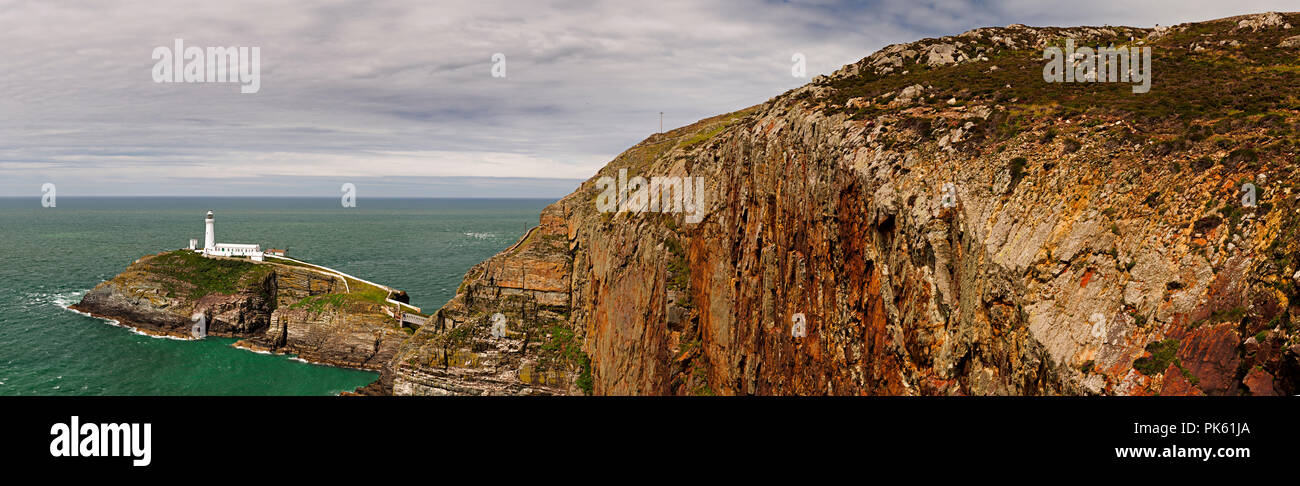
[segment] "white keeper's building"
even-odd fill
[[[245,257],[255,261],[263,261],[264,255],[259,244],[244,244],[216,243],[214,228],[214,211],[208,211],[205,218],[205,235],[203,249],[196,248],[197,240],[191,238],[189,249],[204,255],[231,257]]]

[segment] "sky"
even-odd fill
[[[358,197],[562,197],[622,151],[658,131],[661,111],[665,130],[758,104],[891,44],[960,33],[973,28],[1018,23],[1039,26],[1120,25],[1147,27],[1269,11],[1300,10],[1293,0],[1069,1],[882,0],[869,2],[688,0],[620,1],[252,1],[0,1],[0,197],[40,197],[44,183],[55,183],[58,196],[238,196],[339,197],[342,183],[355,184]],[[260,53],[259,90],[243,94],[238,83],[155,83],[156,47],[172,48],[176,38],[193,47],[257,47]],[[806,58],[806,77],[792,77],[792,55]]]

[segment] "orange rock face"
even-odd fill
[[[1231,19],[1153,31],[1127,28],[991,28],[889,48],[760,105],[653,136],[624,152],[578,189],[542,212],[539,226],[513,247],[469,270],[457,296],[398,350],[385,373],[395,393],[838,395],[1260,394],[1297,392],[1300,309],[1300,174],[1295,169],[1300,112],[1280,101],[1300,88],[1300,79],[1260,74],[1291,71],[1300,61],[1279,53],[1280,26],[1242,32]],[[1074,37],[1083,46],[1129,36],[1170,54],[1166,59],[1203,57],[1204,63],[1184,63],[1145,98],[1135,98],[1126,86],[1043,85],[1040,53],[1052,41]],[[699,222],[675,212],[600,212],[600,179],[619,175],[700,179]],[[1264,184],[1256,206],[1239,204],[1242,181]],[[1190,71],[1206,64],[1236,70],[1207,77]],[[488,333],[499,313],[509,322],[510,334]],[[1231,78],[1250,82],[1205,84],[1202,80]],[[987,57],[1004,54],[993,71]],[[1300,14],[1283,15],[1300,26]]]

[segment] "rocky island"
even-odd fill
[[[206,316],[209,335],[242,338],[235,346],[261,351],[294,354],[309,362],[377,371],[383,368],[410,331],[399,319],[402,314],[419,310],[392,302],[407,302],[406,293],[385,288],[320,267],[290,259],[277,259],[259,262],[239,258],[203,256],[190,250],[177,250],[144,257],[131,264],[124,272],[96,286],[71,308],[99,317],[114,320],[148,334],[189,337],[194,314]]]
[[[314,361],[381,371],[369,393],[408,395],[485,394],[730,395],[1267,395],[1300,393],[1300,28],[1300,13],[1270,13],[1151,29],[1124,27],[1041,28],[1013,25],[894,45],[761,104],[653,136],[622,153],[575,191],[542,211],[539,224],[509,249],[469,269],[454,298],[409,334],[385,310],[383,296],[305,267],[203,259],[169,252],[146,258],[89,293],[76,308],[169,333],[186,327],[195,309],[211,314],[213,333],[242,337],[249,347],[297,353]],[[1149,91],[1137,92],[1131,83],[1098,83],[1072,52],[1060,58],[1086,82],[1045,82],[1044,52],[1077,46],[1151,48]],[[694,212],[665,210],[668,201],[619,181],[615,213],[599,210],[611,177],[702,181]]]

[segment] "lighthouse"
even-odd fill
[[[214,213],[210,209],[205,216],[205,235],[203,248],[195,251],[205,256],[212,256],[245,258],[255,261],[264,261],[264,253],[261,249],[259,244],[243,244],[217,243],[215,239],[214,222]],[[196,245],[197,241],[192,239],[190,243],[191,250]]]
[[[216,250],[215,236],[214,231],[214,214],[211,210],[207,212],[205,219],[205,229],[204,252],[210,252]]]

